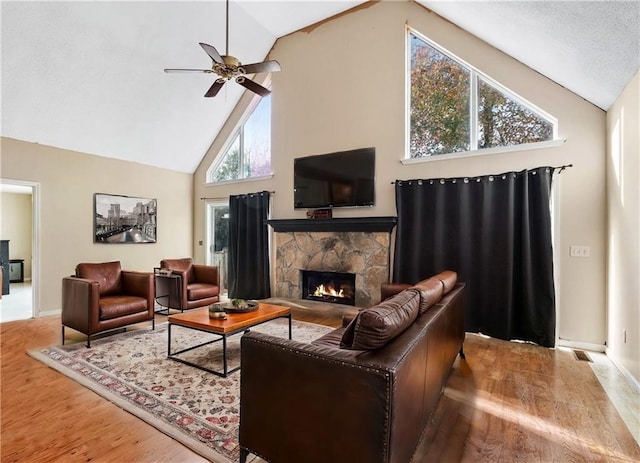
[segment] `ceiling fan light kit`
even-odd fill
[[[269,95],[271,91],[261,85],[246,77],[247,74],[255,74],[267,72],[277,72],[281,70],[280,64],[274,60],[244,65],[234,56],[229,55],[228,51],[229,19],[229,0],[226,1],[226,55],[220,55],[214,46],[201,42],[200,45],[212,60],[212,69],[164,69],[165,73],[180,72],[213,73],[219,76],[205,94],[204,97],[212,97],[216,96],[226,81],[233,79],[240,85],[262,97]]]

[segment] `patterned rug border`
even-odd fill
[[[184,411],[157,397],[148,391],[95,365],[73,356],[78,351],[88,352],[93,349],[127,338],[152,334],[160,335],[167,331],[168,323],[157,324],[155,332],[149,328],[145,328],[113,335],[93,341],[91,349],[87,349],[83,342],[64,346],[57,345],[28,350],[28,355],[78,383],[181,443],[208,460],[218,463],[235,463],[236,460],[219,452],[238,453],[225,448],[233,440],[237,441],[237,436],[225,439],[229,434],[194,415],[187,415]],[[217,437],[216,443],[223,448],[217,451],[212,442],[208,445],[192,436],[202,434]],[[307,325],[317,327],[322,325],[293,320],[293,329]],[[144,406],[151,407],[162,407],[154,414],[145,410]],[[185,370],[193,367],[179,364]],[[231,373],[235,376],[241,372]],[[114,388],[118,392],[111,392]]]

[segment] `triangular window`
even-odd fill
[[[222,155],[218,157],[208,172],[208,182],[212,183],[237,180],[249,178],[266,176],[271,174],[271,97],[267,96],[260,99],[247,119],[234,133]]]
[[[545,119],[524,104],[517,101],[506,92],[500,90],[479,75],[477,79],[478,89],[478,149],[523,144],[549,140],[553,138],[554,127],[553,123]]]
[[[475,152],[485,149],[553,140],[557,124],[555,119],[516,95],[427,39],[412,31],[408,31],[409,69],[408,77],[410,90],[409,109],[408,158],[420,158],[452,153]]]

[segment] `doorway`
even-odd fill
[[[226,296],[228,291],[227,268],[228,260],[229,212],[229,207],[228,200],[221,200],[207,203],[207,249],[206,264],[219,267],[221,284],[220,292],[221,296]]]
[[[11,179],[0,179],[0,193],[3,205],[1,238],[9,240],[9,255],[12,271],[10,276],[9,294],[3,296],[0,302],[0,322],[38,317],[40,304],[39,227],[40,192],[38,183]]]

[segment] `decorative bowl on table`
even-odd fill
[[[233,299],[228,303],[224,305],[225,312],[234,313],[250,312],[258,309],[259,302],[255,300]]]
[[[219,303],[214,303],[209,306],[209,318],[212,319],[226,320],[227,316],[223,305]]]

